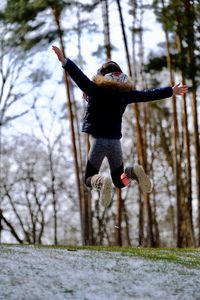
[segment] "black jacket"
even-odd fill
[[[83,122],[82,131],[92,135],[91,136],[112,139],[120,139],[122,136],[121,131],[122,117],[127,105],[131,103],[145,102],[167,98],[172,96],[173,92],[171,87],[162,88],[143,91],[134,90],[129,87],[124,89],[122,84],[116,84],[115,82],[105,81],[103,76],[98,76],[92,81],[68,58],[63,67],[80,89],[88,95],[88,101],[87,110]]]

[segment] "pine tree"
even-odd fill
[[[192,208],[191,185],[191,170],[189,137],[186,98],[183,99],[183,123],[185,132],[184,139],[185,143],[183,144],[185,148],[187,167],[187,176],[190,177],[185,179],[187,183],[187,188],[185,192],[185,186],[183,182],[185,176],[184,175],[182,159],[180,128],[178,121],[178,114],[176,100],[174,97],[173,101],[174,139],[173,137],[174,145],[174,171],[176,186],[177,212],[177,244],[179,247],[190,246],[194,246],[194,241],[192,221]],[[165,32],[166,40],[167,56],[168,68],[170,73],[171,82],[173,86],[175,69],[180,71],[183,81],[190,79],[189,68],[189,64],[187,64],[187,57],[190,57],[188,51],[191,47],[187,40],[188,22],[189,22],[188,13],[186,10],[183,2],[175,1],[169,1],[167,4],[163,1],[153,1],[156,8],[156,13],[160,22],[162,23]],[[195,136],[198,131],[197,117],[193,117],[195,120]],[[171,43],[169,36],[170,32],[173,39],[174,50],[172,50]],[[195,148],[198,149],[198,139],[196,139]],[[172,63],[172,59],[176,59],[176,64]],[[198,172],[196,172],[197,180],[198,183]],[[196,160],[196,166],[198,165],[197,158]],[[196,104],[192,106],[196,108]],[[196,112],[192,114],[196,116]],[[193,39],[194,37],[194,31],[193,33]],[[185,44],[188,44],[187,48]],[[194,102],[194,96],[193,98],[193,104]],[[195,84],[194,89],[195,91]]]

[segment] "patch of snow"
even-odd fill
[[[196,268],[188,268],[174,263],[170,263],[166,261],[153,261],[113,252],[81,250],[75,251],[67,251],[67,249],[37,248],[28,246],[0,246],[0,299],[19,300],[62,300],[66,299],[89,300],[113,300],[140,299],[145,300],[152,299],[154,300],[159,299],[178,300],[199,299],[200,291],[200,270]]]

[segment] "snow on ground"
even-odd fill
[[[83,300],[113,300],[140,299],[145,300],[150,299],[173,300],[177,299],[184,300],[200,300],[200,270],[192,267],[190,268],[174,263],[170,263],[166,261],[153,261],[113,252],[81,250],[75,251],[67,251],[67,249],[40,248],[28,246],[0,246],[0,299],[7,300],[52,300],[72,299]]]

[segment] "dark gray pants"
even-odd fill
[[[85,177],[85,182],[87,186],[91,187],[91,177],[96,174],[98,174],[100,168],[104,158],[107,157],[108,161],[110,167],[111,175],[113,182],[116,187],[121,188],[125,187],[126,186],[122,183],[121,176],[124,172],[123,161],[121,144],[120,140],[115,139],[95,138],[92,137],[91,142],[91,146],[87,163]]]

